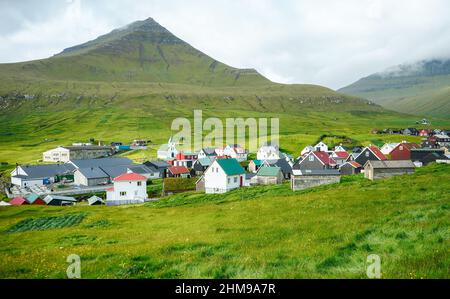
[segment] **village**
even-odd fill
[[[247,188],[258,185],[269,185],[289,182],[293,192],[322,185],[339,183],[342,176],[351,175],[363,175],[366,179],[375,180],[414,172],[416,167],[421,167],[433,163],[450,163],[450,139],[448,130],[418,130],[409,128],[400,133],[384,130],[383,134],[411,134],[424,137],[420,144],[403,141],[394,143],[386,143],[380,147],[373,145],[348,149],[339,144],[331,148],[323,142],[307,146],[301,150],[298,157],[282,152],[277,144],[266,142],[253,155],[237,143],[215,148],[204,148],[196,152],[183,151],[171,137],[157,152],[157,160],[147,161],[141,164],[135,164],[131,159],[117,155],[120,151],[146,149],[147,145],[145,140],[135,140],[129,145],[124,145],[120,142],[112,142],[109,146],[87,143],[78,143],[71,146],[61,146],[44,152],[42,160],[48,164],[30,165],[17,165],[11,173],[11,186],[5,190],[11,200],[0,205],[42,205],[61,206],[78,204],[110,206],[141,203],[157,200],[168,195],[183,192],[203,192],[209,194],[219,194],[240,188]],[[149,197],[148,189],[155,182],[161,182],[161,190]]]

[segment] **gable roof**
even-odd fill
[[[75,166],[65,163],[67,164],[54,164],[32,165],[22,165],[20,166],[27,175],[27,178],[45,178],[54,177],[60,175],[71,173],[75,170]]]
[[[383,154],[377,146],[370,146],[366,148],[369,149],[378,159],[383,160],[387,160],[386,156]],[[363,151],[361,153],[365,151],[363,149]]]
[[[141,165],[136,165],[128,166],[128,170],[129,170],[134,173],[141,174],[145,174],[159,172],[155,167],[150,167],[143,164]]]
[[[219,165],[224,171],[227,175],[233,175],[244,174],[245,172],[244,168],[240,165],[236,159],[218,159],[216,160]]]
[[[352,167],[357,168],[361,168],[362,166],[362,165],[355,161],[348,161],[350,162],[346,162],[349,163]]]
[[[171,165],[165,161],[148,161],[144,163],[145,165],[150,166],[148,165],[153,165],[155,167],[159,169],[164,168],[164,169],[170,167]]]
[[[216,154],[215,149],[213,148],[204,148],[200,151],[202,151],[206,154],[204,155],[211,156],[215,156]]]
[[[263,161],[261,160],[256,159],[254,160],[250,161],[254,163],[254,165],[258,166],[262,165]]]
[[[396,168],[415,168],[415,167],[414,163],[410,160],[389,160],[381,161],[374,160],[370,161],[367,161],[365,167],[369,162],[372,167],[373,168],[377,169]]]
[[[342,159],[346,159],[350,156],[349,155],[346,151],[335,151],[334,153],[338,158]]]
[[[176,175],[181,174],[190,173],[189,169],[187,167],[183,166],[173,166],[168,169],[172,174]]]
[[[125,165],[120,165],[116,166],[112,166],[104,167],[100,167],[103,171],[104,172],[112,179],[121,175],[122,174],[127,172],[129,166]]]
[[[278,176],[278,175],[281,170],[281,168],[280,167],[272,166],[262,166],[264,167],[260,167],[257,173],[257,176]]]
[[[12,205],[19,205],[28,204],[27,200],[25,198],[21,197],[16,197],[14,198],[10,201],[11,206]]]
[[[314,152],[309,153],[315,155],[319,160],[322,164],[327,165],[332,165],[336,164],[336,161],[330,157],[328,153],[324,152],[316,151],[312,151]]]
[[[194,163],[199,163],[200,165],[205,167],[206,165],[206,167],[211,165],[214,160],[208,157],[206,157],[204,158],[199,159]]]
[[[89,204],[90,205],[91,205],[99,201],[103,203],[103,201],[100,197],[94,196],[91,197],[87,200]]]
[[[109,177],[101,168],[97,167],[93,167],[89,168],[81,168],[77,170],[79,172],[85,177],[88,179],[105,178]]]
[[[77,202],[76,198],[64,196],[52,195],[47,195],[44,199],[44,201],[48,204],[54,200],[64,201],[73,202]]]
[[[102,167],[109,167],[123,165],[132,165],[133,163],[131,160],[125,157],[117,157],[113,158],[105,158],[93,159],[75,160],[71,160],[69,163],[73,164],[76,168],[81,168]]]
[[[39,195],[33,192],[34,193],[32,193],[25,197],[26,201],[30,204],[33,204],[38,198],[39,200]]]
[[[268,165],[273,166],[280,167],[283,173],[288,174],[292,174],[292,167],[289,163],[289,162],[284,159],[279,159],[277,160],[266,160],[266,162]]]
[[[120,176],[114,178],[114,182],[127,181],[146,181],[147,179],[146,177],[136,173],[125,173],[121,175],[118,175]]]
[[[403,146],[404,149],[410,150],[416,148],[420,147],[418,145],[414,143],[404,142],[405,143],[400,143],[392,150],[395,150],[401,146]]]

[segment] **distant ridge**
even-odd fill
[[[434,116],[450,118],[450,59],[431,59],[408,64],[404,64],[388,68],[384,71],[376,73],[361,79],[350,85],[338,90],[340,92],[368,99],[385,107],[396,111],[428,116]]]

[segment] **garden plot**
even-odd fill
[[[74,226],[78,224],[83,220],[86,215],[85,213],[77,213],[75,214],[70,214],[62,216],[47,217],[37,218],[29,218],[21,221],[7,229],[6,232],[11,233],[29,231],[38,231],[50,229],[70,227]]]

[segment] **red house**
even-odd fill
[[[190,172],[188,168],[184,166],[173,166],[168,168],[168,176],[171,177],[190,177]]]
[[[192,153],[179,152],[176,156],[176,160],[197,160],[198,156],[198,154]]]
[[[15,197],[17,198],[13,198],[9,203],[12,205],[27,205],[29,204],[25,198],[21,197]]]
[[[411,149],[419,148],[418,144],[413,143],[403,142],[399,144],[391,151],[390,156],[391,156],[391,160],[410,160],[411,158]]]
[[[429,129],[422,129],[421,131],[420,129],[419,136],[426,137],[427,137],[433,134],[433,130]]]

